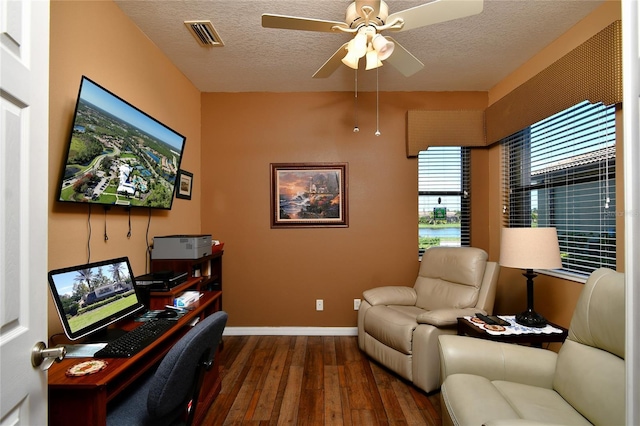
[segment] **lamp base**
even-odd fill
[[[515,320],[518,324],[529,327],[537,328],[541,328],[547,326],[547,320],[543,316],[532,310],[527,310],[527,311],[520,313],[515,316]]]

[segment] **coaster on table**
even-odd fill
[[[498,332],[500,331],[504,331],[506,330],[504,326],[497,325],[491,324],[485,324],[484,327],[489,330]]]
[[[107,366],[107,362],[102,360],[92,360],[88,361],[82,362],[71,367],[66,371],[66,375],[73,377],[83,376],[96,373],[102,370]]]

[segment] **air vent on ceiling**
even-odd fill
[[[185,21],[184,24],[189,30],[200,45],[205,46],[223,46],[224,44],[210,21],[206,20],[207,21]]]

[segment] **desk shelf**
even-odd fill
[[[168,304],[172,305],[176,296],[186,290],[207,291],[222,291],[222,257],[225,250],[216,250],[212,254],[196,259],[151,259],[151,272],[157,272],[162,271],[185,272],[189,275],[186,282],[175,287],[168,291],[152,291],[150,294],[150,309],[163,309]],[[220,309],[222,309],[221,302],[220,303]]]

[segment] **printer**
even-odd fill
[[[152,255],[152,259],[197,259],[212,254],[212,236],[210,235],[171,235],[154,237]]]

